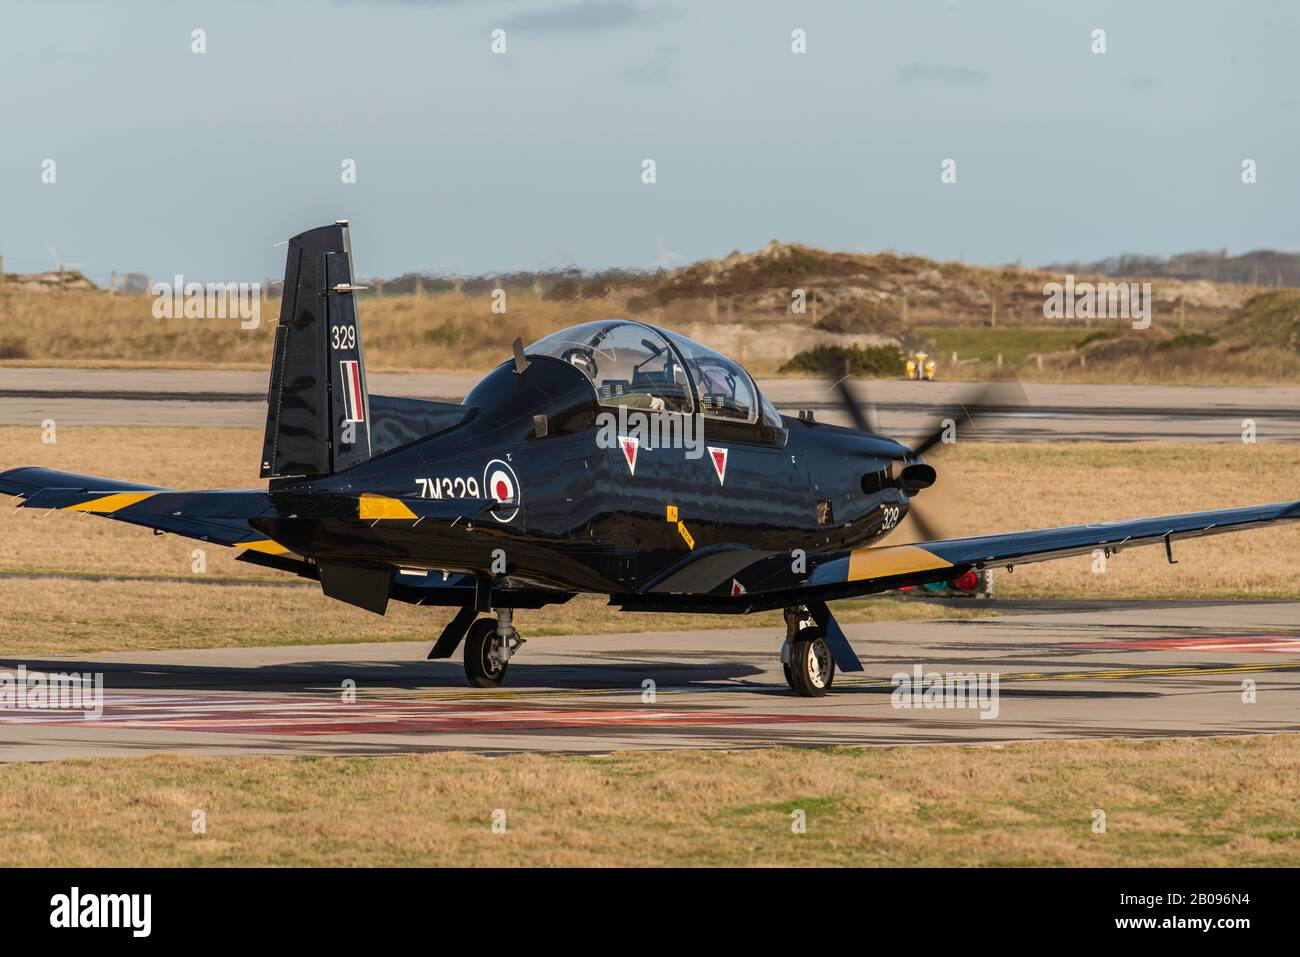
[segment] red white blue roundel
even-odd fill
[[[499,522],[510,522],[517,514],[521,499],[520,489],[517,477],[509,463],[499,459],[494,459],[485,466],[483,481],[484,494],[497,502],[516,506],[511,510],[493,509],[490,514]]]

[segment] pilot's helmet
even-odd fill
[[[595,371],[592,356],[584,350],[580,349],[571,349],[565,353],[564,358],[573,366],[581,371],[590,379],[594,380]]]

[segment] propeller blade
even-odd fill
[[[854,393],[854,389],[846,376],[835,384],[846,411],[858,431],[876,433],[872,408],[869,402],[864,403],[859,401]]]
[[[923,511],[918,509],[914,501],[909,504],[907,516],[914,524],[920,536],[919,542],[928,542],[942,539],[943,535],[928,521],[924,518]]]
[[[975,420],[971,410],[982,411],[984,406],[992,404],[992,400],[998,399],[998,405],[1015,404],[1022,405],[1026,404],[1024,391],[1017,380],[1012,378],[993,382],[986,385],[973,395],[959,403],[962,414],[971,426],[975,426]],[[933,431],[914,447],[914,453],[920,457],[942,441],[946,431],[941,420]]]

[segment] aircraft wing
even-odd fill
[[[290,551],[250,525],[250,519],[291,516],[308,517],[332,517],[375,522],[387,520],[416,521],[427,518],[451,521],[472,517],[499,504],[491,499],[396,499],[378,495],[334,493],[303,495],[279,495],[263,490],[178,491],[154,486],[29,466],[0,473],[0,493],[22,498],[20,507],[52,509],[96,515],[194,539],[278,556]]]
[[[909,585],[954,579],[972,568],[1016,565],[1086,554],[1098,549],[1119,550],[1300,520],[1300,501],[1280,503],[932,541],[926,543],[858,548],[839,553],[806,556],[801,561],[790,553],[730,549],[700,550],[638,593],[612,596],[611,601],[627,610],[684,610],[739,613],[866,595]]]

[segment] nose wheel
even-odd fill
[[[469,685],[480,688],[494,688],[500,686],[506,674],[510,658],[523,642],[511,625],[507,624],[508,631],[503,635],[497,620],[490,618],[480,618],[471,625],[465,638],[464,651],[464,664]]]
[[[818,625],[805,608],[786,610],[787,636],[781,650],[781,661],[786,682],[799,696],[810,697],[826,696],[831,687],[835,673],[835,661]]]
[[[830,689],[835,675],[835,662],[828,647],[820,634],[812,637],[802,637],[790,643],[790,662],[784,665],[788,683],[800,696],[809,697],[825,696]]]

